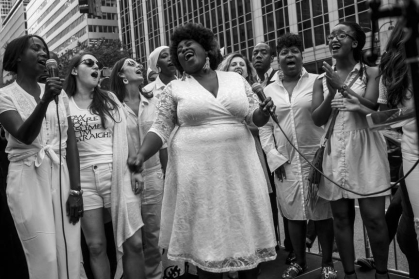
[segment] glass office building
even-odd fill
[[[226,54],[233,52],[239,52],[250,58],[255,44],[266,41],[274,50],[276,42],[281,35],[287,32],[297,33],[303,38],[304,46],[304,60],[305,66],[310,72],[317,73],[321,72],[321,63],[325,60],[332,63],[326,38],[332,28],[340,21],[356,21],[365,29],[368,38],[366,48],[370,47],[369,41],[371,26],[369,19],[367,0],[122,0],[118,2],[120,15],[121,41],[133,50],[133,57],[145,63],[149,53],[159,45],[170,45],[170,35],[176,26],[189,22],[199,22],[214,32],[218,39],[220,47],[224,47]],[[376,42],[377,47],[385,45],[385,41],[388,36],[388,30],[383,28],[379,37],[381,41]],[[384,6],[392,4],[395,0],[382,1]]]
[[[91,43],[103,38],[108,39],[119,39],[118,17],[116,0],[102,0],[102,17],[96,17],[86,14],[81,14],[79,11],[78,1],[74,0],[31,0],[28,6],[27,11],[28,33],[39,35],[44,38],[51,51],[61,54],[67,50],[76,47],[78,42],[86,44]]]

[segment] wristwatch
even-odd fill
[[[82,189],[78,190],[76,190],[70,189],[70,196],[81,196],[83,194],[83,190]]]
[[[341,93],[345,92],[348,88],[349,87],[345,84],[343,84],[338,90],[339,93]]]

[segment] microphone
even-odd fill
[[[50,77],[59,77],[58,64],[56,60],[54,59],[48,59],[46,62],[46,67],[48,71]],[[58,104],[58,94],[54,99],[56,104]]]
[[[266,98],[265,94],[264,94],[262,85],[259,83],[254,83],[252,86],[252,91],[257,95],[259,99],[263,102]],[[274,121],[277,123],[279,123],[278,119],[275,113],[269,110],[269,113]]]

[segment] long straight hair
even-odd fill
[[[408,94],[409,84],[409,69],[405,61],[405,55],[404,46],[407,38],[403,31],[404,21],[400,20],[392,31],[386,47],[386,53],[382,55],[381,62],[379,68],[383,83],[387,90],[387,102],[389,107],[394,108],[403,103],[402,102],[411,98]]]
[[[92,95],[92,101],[89,107],[90,113],[98,115],[101,119],[102,127],[106,130],[106,115],[115,122],[117,122],[113,116],[111,111],[118,111],[118,104],[110,96],[111,93],[102,90],[96,85],[93,90]],[[66,93],[70,96],[74,96],[76,94],[77,90],[76,76],[71,73],[73,68],[75,68],[79,66],[82,60],[85,55],[90,55],[95,56],[91,53],[87,52],[83,52],[74,56],[71,60],[69,64],[69,69],[66,76],[64,83],[64,89]]]
[[[113,67],[110,77],[110,91],[114,93],[122,104],[123,103],[127,93],[123,79],[119,74],[124,64],[127,59],[131,59],[126,57],[121,59],[117,61]],[[153,92],[152,91],[148,92],[144,92],[142,87],[140,86],[138,89],[142,96],[143,96],[148,99],[152,97],[153,96],[149,94]]]

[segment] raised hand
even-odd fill
[[[328,63],[324,61],[322,67],[325,71],[326,72],[327,84],[336,91],[337,89],[341,88],[341,87],[344,83],[339,76]]]

